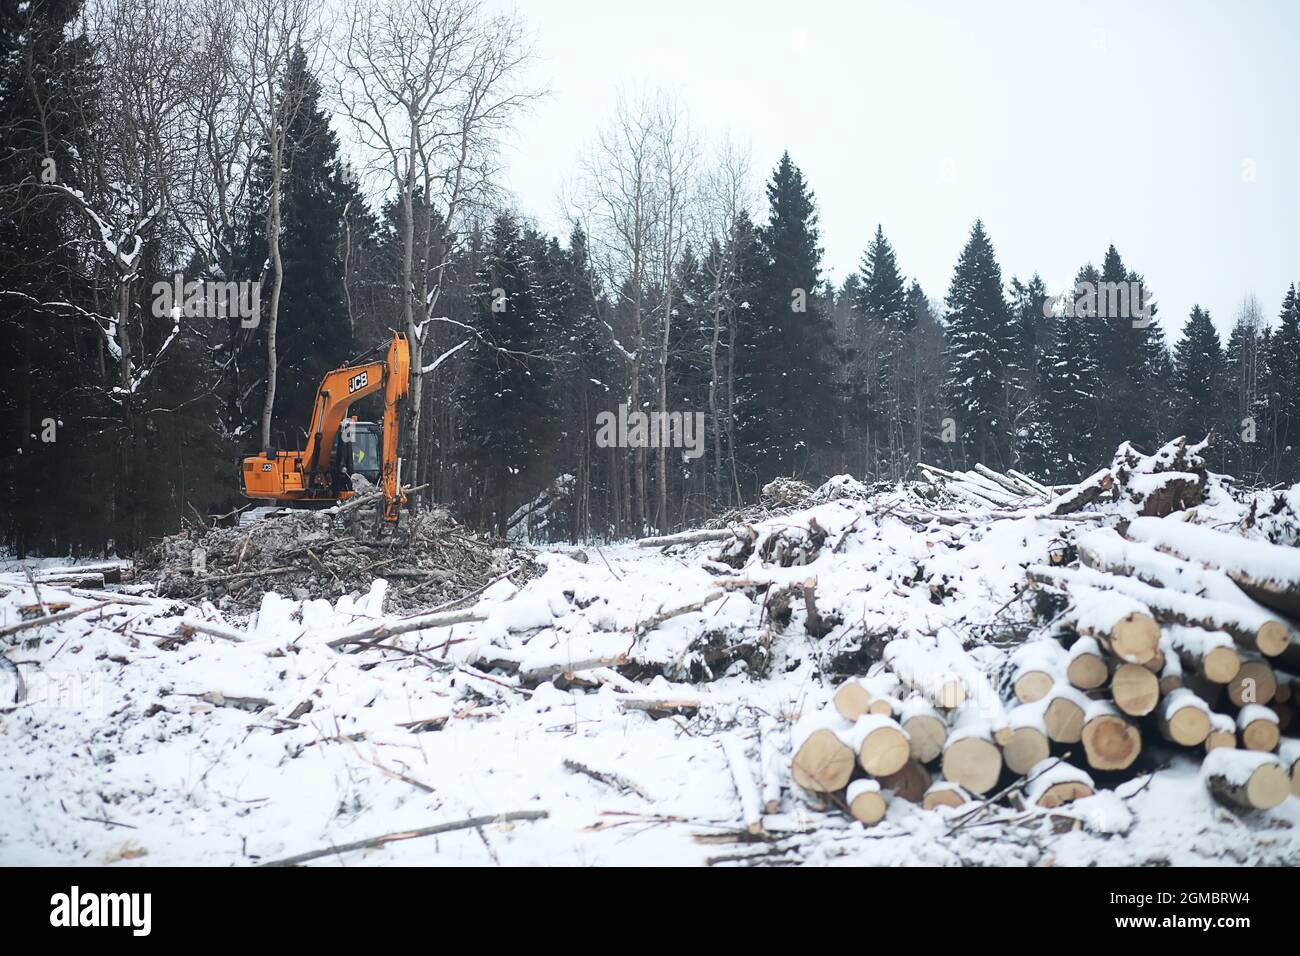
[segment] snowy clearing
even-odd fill
[[[991,688],[994,709],[1012,706],[1011,682],[1030,663],[1069,655],[1012,653],[1051,631],[1035,618],[1024,572],[1124,508],[1052,518],[1044,508],[927,510],[908,486],[874,497],[846,497],[843,478],[819,491],[826,500],[747,523],[751,536],[648,548],[631,545],[543,551],[544,574],[519,586],[502,579],[476,598],[462,622],[365,640],[355,637],[382,618],[386,583],[336,601],[295,601],[270,592],[246,620],[146,593],[114,596],[54,583],[39,584],[39,602],[70,617],[6,633],[6,654],[25,685],[20,696],[13,668],[0,671],[0,863],[250,865],[471,817],[545,810],[546,818],[505,822],[319,857],[318,864],[681,865],[726,863],[893,865],[1292,864],[1300,862],[1300,798],[1290,796],[1273,809],[1238,814],[1213,800],[1200,776],[1201,750],[1157,749],[1124,780],[1097,777],[1098,793],[1057,807],[1000,805],[972,820],[967,807],[928,810],[888,792],[885,819],[868,828],[790,782],[790,735],[796,720],[825,708],[842,675],[863,674],[888,639],[903,640],[933,674],[956,674],[972,698]],[[11,562],[0,580],[0,628],[25,624],[36,598],[21,569]],[[1223,527],[1245,510],[1214,475],[1202,504],[1161,521],[1189,518]],[[1076,777],[1063,765],[1030,792]],[[784,584],[796,599],[776,610]]]

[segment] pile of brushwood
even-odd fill
[[[264,592],[273,591],[296,600],[335,599],[350,593],[367,593],[376,578],[388,580],[387,605],[389,610],[427,608],[466,597],[507,572],[517,583],[541,573],[531,550],[464,529],[443,507],[404,512],[396,529],[371,520],[370,496],[360,496],[345,504],[324,510],[283,512],[237,526],[190,527],[161,541],[140,558],[138,578],[154,583],[157,595],[199,602],[209,600],[224,611],[251,612],[259,606]]]

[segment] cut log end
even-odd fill
[[[1079,743],[1084,722],[1084,710],[1079,704],[1067,697],[1057,697],[1050,702],[1044,714],[1044,722],[1051,740],[1060,743]]]
[[[1237,748],[1237,738],[1235,732],[1224,730],[1212,730],[1204,740],[1205,753],[1222,748],[1233,749]]]
[[[857,680],[851,679],[846,681],[836,690],[832,700],[836,711],[848,721],[855,721],[868,712],[872,698],[870,693]]]
[[[1243,783],[1226,776],[1213,774],[1207,777],[1207,785],[1212,795],[1221,802],[1243,809],[1255,809],[1264,810],[1279,806],[1291,792],[1291,780],[1281,766],[1273,762],[1259,764]]]
[[[850,814],[859,821],[869,826],[879,822],[885,816],[887,805],[878,785],[870,781],[858,781],[856,785],[851,785],[846,792],[846,801]]]
[[[944,751],[942,762],[942,772],[945,779],[958,784],[973,794],[985,794],[995,785],[1002,769],[1002,756],[998,747],[989,740],[972,736],[949,742]]]
[[[1051,675],[1043,671],[1029,671],[1020,675],[1014,682],[1013,689],[1016,697],[1022,703],[1033,703],[1047,696],[1053,686],[1054,680]]]
[[[936,689],[934,705],[950,711],[960,707],[966,701],[966,690],[959,679],[950,679],[945,681]]]
[[[1160,722],[1161,733],[1172,742],[1184,746],[1196,746],[1206,742],[1211,732],[1211,720],[1202,708],[1194,706],[1179,707],[1166,719]],[[1229,734],[1233,746],[1235,746],[1235,735]],[[1212,748],[1207,744],[1207,750]]]
[[[1024,775],[1038,763],[1050,756],[1050,743],[1046,735],[1036,727],[1020,727],[1012,731],[1010,742],[1003,747],[1003,759],[1010,770],[1017,774]]]
[[[939,807],[949,807],[958,808],[967,804],[970,800],[969,795],[959,787],[944,782],[940,782],[932,786],[925,795],[922,801],[923,808],[927,810],[933,810]]]
[[[1260,627],[1255,636],[1256,648],[1263,654],[1271,657],[1279,655],[1288,646],[1290,639],[1288,628],[1279,620],[1269,620]]]
[[[1280,731],[1277,722],[1262,719],[1252,721],[1241,729],[1241,740],[1243,749],[1262,752],[1272,752],[1277,748],[1280,738]]]
[[[799,748],[792,761],[792,775],[795,782],[806,790],[822,793],[840,790],[848,783],[853,771],[855,756],[851,748],[845,745],[829,728],[819,728],[810,735]]]
[[[1124,661],[1141,664],[1153,659],[1158,651],[1160,631],[1157,623],[1153,617],[1148,614],[1134,612],[1123,618],[1114,625],[1109,636],[1111,647],[1114,653]]]
[[[1092,690],[1104,685],[1109,676],[1109,670],[1104,659],[1097,654],[1079,654],[1071,660],[1067,668],[1067,678],[1073,686],[1082,690]]]
[[[922,714],[905,719],[903,726],[909,737],[909,749],[911,758],[923,764],[931,762],[940,755],[947,737],[947,727],[938,717],[927,714]]]
[[[1066,781],[1049,786],[1036,800],[1037,805],[1046,808],[1055,808],[1072,801],[1095,795],[1092,787],[1081,781]]]
[[[1128,663],[1119,665],[1112,678],[1111,688],[1113,701],[1120,710],[1132,716],[1143,716],[1152,712],[1160,698],[1159,678],[1144,665]]]
[[[884,777],[897,772],[908,762],[910,751],[910,746],[907,736],[897,727],[888,726],[876,729],[864,738],[858,753],[858,761],[863,770],[875,777]]]
[[[1235,649],[1227,647],[1219,646],[1211,649],[1204,655],[1201,661],[1201,673],[1207,680],[1219,684],[1227,684],[1236,676],[1241,666],[1241,658]]]
[[[1104,714],[1093,718],[1085,724],[1081,737],[1089,766],[1098,770],[1122,770],[1131,766],[1141,752],[1141,739],[1138,729],[1126,720],[1110,714]]]
[[[1240,708],[1250,704],[1268,704],[1276,694],[1277,682],[1272,668],[1262,660],[1248,660],[1242,662],[1237,673],[1226,685],[1228,697],[1236,707]]]

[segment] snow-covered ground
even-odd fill
[[[0,639],[26,683],[26,699],[15,706],[13,673],[0,669],[0,864],[251,864],[467,817],[544,809],[546,819],[501,823],[320,858],[322,864],[691,865],[753,855],[767,864],[1300,864],[1300,798],[1266,812],[1238,815],[1213,802],[1198,779],[1198,758],[1174,755],[1157,770],[1053,812],[1006,810],[953,832],[956,810],[929,811],[892,797],[885,820],[871,828],[818,808],[788,782],[789,729],[794,718],[823,706],[833,689],[835,663],[882,636],[914,639],[939,669],[970,659],[1005,694],[1009,643],[1026,635],[1029,598],[1015,598],[1025,565],[1042,562],[1079,524],[1031,516],[973,524],[916,521],[906,515],[910,503],[840,499],[758,523],[755,555],[724,568],[718,541],[660,550],[626,546],[547,551],[547,573],[518,589],[506,579],[489,588],[474,607],[484,619],[406,633],[386,641],[404,650],[328,646],[331,640],[381,616],[384,587],[336,602],[294,602],[270,593],[249,621],[223,620],[216,610],[138,596],[128,605],[43,584],[40,599],[94,611]],[[740,736],[755,780],[763,775],[758,726],[778,727],[781,812],[765,816],[766,841],[744,840],[740,799],[721,740],[726,731]],[[823,638],[808,634],[801,601],[784,627],[771,624],[760,597],[718,584],[727,575],[784,583],[815,580],[818,612],[836,624]],[[811,526],[826,532],[811,563],[781,567],[780,552],[758,553],[766,540],[794,549]],[[0,627],[15,624],[34,593],[11,573],[0,589]],[[697,701],[698,711],[657,717],[628,705],[646,699]],[[240,641],[180,630],[185,620],[219,622],[242,632]],[[536,678],[577,666],[581,685]]]

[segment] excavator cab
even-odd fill
[[[372,484],[379,485],[382,469],[382,427],[379,423],[359,421],[353,419],[344,423],[335,441],[332,459],[337,478],[339,492],[352,490],[351,475],[359,474]]]

